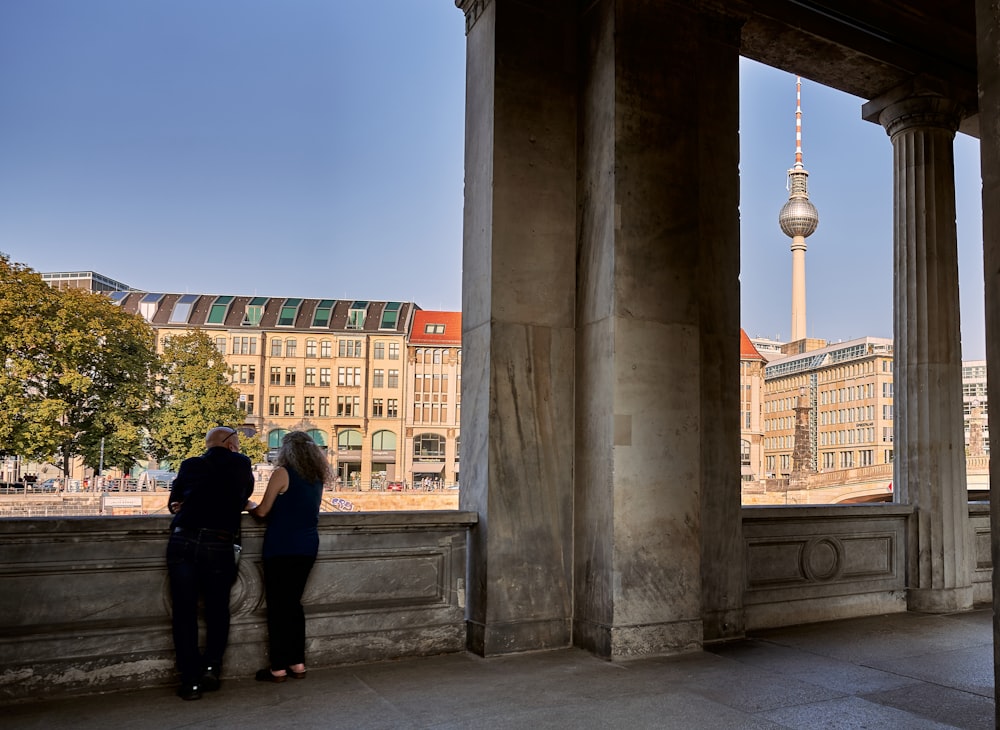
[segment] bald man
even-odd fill
[[[187,459],[182,463],[168,499],[168,509],[174,515],[167,552],[168,569],[173,608],[172,625],[177,665],[182,680],[177,695],[185,700],[201,699],[202,692],[219,689],[223,656],[227,645],[230,623],[230,590],[236,576],[234,545],[238,538],[241,512],[256,506],[250,499],[254,485],[250,460],[239,452],[239,431],[226,427],[217,427],[207,431],[206,452],[201,456]],[[200,651],[198,641],[198,598],[204,602],[206,641],[204,653]]]

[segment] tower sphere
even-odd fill
[[[790,237],[802,236],[807,238],[816,230],[819,220],[817,209],[809,199],[804,197],[791,197],[782,207],[779,213],[779,224],[784,234]]]

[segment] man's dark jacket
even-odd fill
[[[216,446],[209,449],[203,456],[186,459],[182,464],[173,483],[168,503],[181,502],[181,507],[171,524],[171,528],[204,529],[218,530],[237,535],[239,528],[240,515],[253,491],[254,482],[250,458],[221,446]]]

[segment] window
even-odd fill
[[[303,415],[308,417],[309,416],[315,416],[315,396],[306,396],[304,399],[304,404]]]
[[[751,466],[751,445],[749,441],[741,438],[740,443],[741,465],[744,466]]]
[[[248,370],[248,381],[247,379],[248,384],[255,384],[256,380],[256,365],[249,365]]]
[[[317,355],[317,342],[313,339],[306,339],[306,358],[315,358]]]
[[[180,297],[175,304],[169,318],[168,322],[172,324],[185,324],[189,318],[193,304],[197,299],[199,295],[193,294],[185,294]]]
[[[276,449],[280,448],[283,438],[290,432],[286,429],[275,429],[268,433],[268,445],[269,449]]]
[[[866,449],[859,452],[859,465],[863,467],[864,466],[870,466],[874,464],[874,454],[873,450]]]
[[[893,382],[883,382],[883,397],[893,397]]]
[[[273,416],[279,415],[279,396],[270,396],[268,406],[268,415]]]
[[[285,357],[295,357],[297,348],[297,340],[293,339],[287,339],[285,347]]]
[[[307,431],[307,433],[317,446],[326,451],[328,445],[327,442],[326,432],[319,429],[311,429]]]
[[[437,434],[423,433],[414,436],[414,449],[413,454],[415,458],[440,460],[445,456],[445,438]]]
[[[384,369],[373,369],[372,386],[374,388],[380,388],[384,387]]]
[[[296,383],[296,368],[292,367],[285,367],[285,386],[294,386]]]
[[[323,417],[328,417],[330,414],[330,398],[327,396],[321,396],[319,399],[319,409],[318,416]]]
[[[424,330],[424,334],[445,334],[445,324],[433,324],[429,323],[425,325]]]
[[[280,327],[289,327],[294,326],[298,311],[302,301],[300,298],[288,298],[284,303],[280,309],[276,325]]]
[[[211,306],[206,320],[206,324],[223,324],[229,309],[229,307],[234,298],[233,296],[219,296]]]
[[[337,434],[338,450],[345,451],[362,450],[362,434],[358,431],[354,429],[347,429]]]
[[[280,385],[281,383],[281,372],[280,367],[276,366],[272,366],[270,369],[270,379],[269,384],[273,386]]]
[[[368,303],[367,301],[353,301],[348,312],[348,317],[346,325],[346,329],[363,329],[364,327]]]
[[[226,350],[226,337],[215,337],[215,344],[216,348],[221,354],[225,354]]]
[[[320,368],[320,378],[319,383],[320,387],[329,387],[331,383],[331,368]]]
[[[361,340],[349,340],[341,339],[339,342],[339,357],[362,357],[363,355],[361,346],[362,342]]]
[[[332,345],[330,340],[324,340],[320,342],[320,356],[323,358],[328,358],[332,357]]]
[[[294,400],[294,396],[284,396],[284,407],[283,416],[295,416]]]
[[[835,459],[835,452],[823,452],[823,469],[835,469],[836,460]]]
[[[242,336],[233,337],[232,344],[232,354],[256,355],[257,337]]]
[[[388,372],[388,384],[387,384],[389,388],[399,388],[399,371],[395,369],[390,369]]]
[[[893,420],[893,405],[883,405],[883,416],[882,416],[884,420]]]
[[[305,370],[305,386],[315,386],[316,382],[316,368],[312,367],[306,367]],[[308,413],[304,415],[312,415]]]
[[[383,330],[388,329],[396,329],[401,303],[397,302],[387,302],[383,311],[379,329]]]
[[[241,394],[238,403],[238,408],[249,416],[254,415],[254,394]]]
[[[384,417],[384,403],[383,399],[379,398],[374,398],[372,401],[372,408],[371,417]]]
[[[854,451],[844,451],[840,453],[840,464],[843,469],[849,468],[853,468],[854,464]]]
[[[279,338],[273,338],[271,341],[271,357],[280,357],[282,352],[282,340]]]
[[[268,300],[266,297],[255,297],[247,303],[245,310],[244,318],[242,322],[242,326],[258,326],[262,318],[266,304]]]
[[[398,399],[391,399],[387,399],[387,404],[386,417],[391,418],[399,418],[399,412]]]
[[[234,365],[232,371],[232,383],[249,384],[254,384],[255,380],[255,365],[250,365],[243,364],[239,365]]]
[[[373,359],[385,359],[385,342],[380,341],[376,341],[374,344]]]
[[[400,356],[400,350],[398,342],[389,342],[389,360],[398,360]]]
[[[328,327],[332,310],[335,304],[335,300],[326,299],[328,300],[321,300],[318,304],[313,317],[312,328],[323,328]]]
[[[338,385],[350,387],[359,386],[362,384],[361,377],[361,368],[339,367],[338,370]]]
[[[360,399],[355,396],[337,396],[337,417],[344,416],[349,417],[360,414],[356,414],[356,405]]]
[[[394,451],[397,446],[396,436],[393,432],[386,430],[376,431],[372,438],[372,446],[373,450],[382,451]]]
[[[893,429],[890,427],[883,427],[882,441],[888,443],[893,443]]]

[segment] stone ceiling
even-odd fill
[[[978,136],[976,72],[975,0],[752,0],[748,2],[736,0],[744,12],[751,10],[742,32],[741,55],[868,100],[891,90],[917,75],[927,76],[945,83],[970,113],[962,128],[963,132]]]

